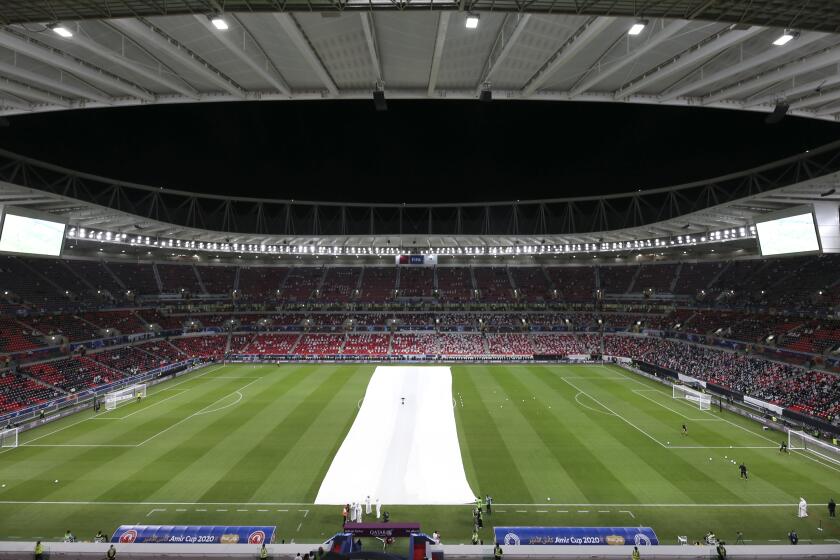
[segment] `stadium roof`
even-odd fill
[[[336,2],[247,0],[231,1],[170,0],[166,2],[85,0],[22,0],[0,4],[0,94],[0,114],[166,103],[261,100],[369,99],[374,88],[382,87],[389,99],[476,99],[483,88],[491,89],[494,101],[524,99],[624,102],[771,111],[780,99],[789,103],[792,114],[835,121],[840,109],[840,5],[832,0],[674,0],[665,2],[542,0],[526,3],[492,0],[470,2],[374,0]],[[229,29],[218,31],[207,16],[222,12]],[[472,13],[481,17],[477,29],[466,29],[466,17]],[[647,24],[638,36],[628,35],[630,27],[643,20]],[[773,44],[787,29],[792,39],[782,47]],[[58,23],[73,37],[61,37],[52,31]]]
[[[614,195],[527,201],[425,205],[417,204],[355,204],[226,197],[185,192],[121,182],[69,170],[0,151],[0,204],[29,208],[63,218],[80,233],[80,227],[87,230],[86,240],[116,240],[118,233],[127,244],[132,239],[165,239],[199,243],[272,245],[279,247],[357,247],[411,250],[533,246],[537,252],[544,246],[570,244],[608,244],[692,236],[705,242],[710,233],[721,232],[728,239],[730,234],[754,224],[761,215],[812,202],[840,203],[840,142],[744,172],[679,186]]]

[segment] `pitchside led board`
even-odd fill
[[[766,215],[756,222],[756,228],[760,249],[762,256],[798,255],[817,254],[822,253],[822,246],[813,207],[809,205],[803,205]]]
[[[2,213],[0,228],[0,252],[7,253],[58,257],[61,253],[67,224],[58,220],[51,215],[26,209],[7,206],[1,207]]]

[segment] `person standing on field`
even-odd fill
[[[631,555],[632,560],[640,560],[640,553],[637,546],[634,546],[634,548]]]
[[[36,543],[34,551],[34,556],[35,560],[43,560],[43,546],[40,540],[36,542]]]
[[[503,555],[503,551],[499,543],[497,542],[496,542],[493,553],[494,555],[494,560],[502,560]]]
[[[833,518],[836,517],[836,504],[832,497],[829,501],[828,503],[828,507],[829,517]]]

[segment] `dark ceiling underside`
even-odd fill
[[[623,0],[419,0],[412,1],[392,0],[116,0],[0,0],[0,22],[4,24],[199,13],[210,13],[223,10],[229,12],[274,12],[283,11],[332,12],[348,10],[458,10],[568,14],[577,15],[603,15],[656,18],[696,19],[830,32],[840,31],[840,3],[836,0],[667,0],[663,1]]]

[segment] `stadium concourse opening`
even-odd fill
[[[345,504],[379,500],[387,504],[471,504],[477,499],[469,485],[464,470],[455,421],[450,367],[379,366],[374,371],[354,423],[334,458],[315,499],[315,504]]]

